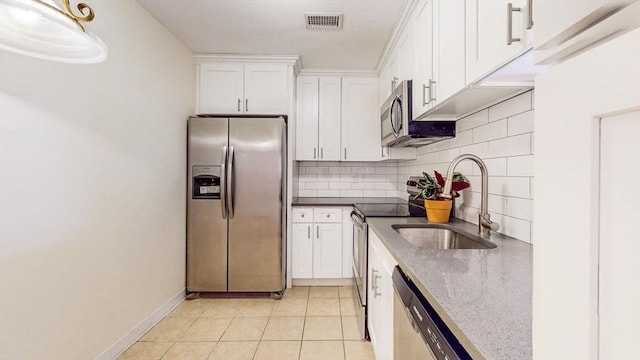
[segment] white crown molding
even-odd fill
[[[274,55],[252,54],[194,54],[194,60],[199,63],[210,62],[232,62],[255,63],[285,63],[294,67],[296,74],[300,72],[302,68],[302,60],[300,55]]]
[[[359,76],[368,77],[372,76],[377,77],[378,75],[377,71],[373,70],[352,70],[316,69],[310,68],[312,69],[304,69],[298,74],[301,76]]]
[[[401,15],[385,45],[384,49],[380,56],[380,57],[376,66],[376,70],[379,74],[382,67],[388,59],[396,44],[401,34],[407,26],[411,23],[410,19],[419,1],[420,0],[408,0],[403,9]]]

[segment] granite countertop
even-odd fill
[[[489,240],[497,245],[496,249],[430,250],[417,247],[404,240],[390,225],[397,224],[426,224],[425,218],[367,218],[368,225],[380,238],[397,261],[404,272],[409,276],[474,359],[532,359],[532,245],[497,233],[492,233]],[[473,234],[477,233],[477,226],[460,220],[453,220],[449,225]]]
[[[356,204],[386,203],[391,204],[406,204],[408,200],[399,198],[385,197],[345,197],[341,198],[339,197],[298,197],[292,199],[292,206],[352,206]]]

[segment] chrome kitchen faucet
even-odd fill
[[[488,212],[488,173],[486,165],[478,156],[471,154],[462,154],[453,159],[448,168],[444,188],[440,197],[451,199],[452,181],[454,171],[457,165],[462,161],[467,159],[473,161],[480,167],[481,175],[481,208],[478,221],[478,235],[489,235],[491,230],[496,231],[500,228],[499,224],[490,220],[490,215]]]

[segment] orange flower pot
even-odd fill
[[[430,222],[439,223],[445,223],[449,222],[449,218],[452,205],[452,201],[443,199],[441,200],[424,200],[427,220]]]

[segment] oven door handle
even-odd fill
[[[364,226],[365,226],[363,221],[358,214],[354,211],[353,210],[350,214],[351,219],[354,225],[355,225],[362,231],[364,231]]]

